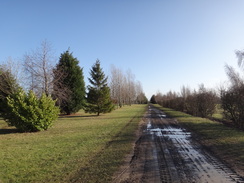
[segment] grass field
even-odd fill
[[[46,131],[34,133],[18,133],[12,128],[6,127],[6,124],[0,119],[0,182],[6,183],[11,182],[88,182],[109,182],[113,174],[122,162],[124,157],[132,148],[131,143],[134,138],[134,133],[138,126],[138,123],[145,111],[146,105],[134,105],[125,107],[116,110],[109,114],[104,114],[99,117],[85,114],[81,112],[74,116],[60,117],[55,123],[53,127]]]
[[[171,109],[161,107],[158,105],[154,105],[164,111],[168,115],[172,117],[176,118],[179,123],[192,131],[197,137],[203,145],[211,150],[216,154],[222,159],[226,161],[234,169],[240,174],[244,177],[244,133],[243,131],[232,128],[226,126],[221,123],[215,122],[208,119],[198,117],[194,117],[185,113],[175,111]]]

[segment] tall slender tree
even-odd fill
[[[62,53],[60,57],[59,62],[54,70],[54,80],[59,82],[54,82],[54,88],[53,97],[58,100],[57,102],[61,109],[61,112],[68,114],[75,113],[79,111],[80,109],[84,107],[85,103],[85,85],[83,73],[83,69],[79,67],[79,62],[77,58],[73,57],[72,52],[71,54],[68,50],[63,53]]]
[[[100,62],[98,59],[95,64],[93,66],[90,72],[91,78],[88,78],[91,85],[88,86],[87,101],[87,106],[85,110],[86,112],[93,113],[97,113],[98,117],[100,114],[101,113],[107,113],[112,111],[114,107],[110,95],[110,89],[107,84],[107,79],[108,79],[105,75],[100,66]]]

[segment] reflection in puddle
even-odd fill
[[[164,115],[160,115],[160,118],[166,118],[168,116]]]
[[[152,128],[151,122],[150,121],[147,125],[147,132],[148,130],[150,134],[155,134],[157,136],[163,137],[162,136],[170,138],[176,138],[185,139],[190,137],[191,135],[191,133],[190,132],[186,132],[184,131],[180,128],[175,128],[171,126],[169,126],[165,128]]]
[[[152,128],[150,127],[152,126],[150,120],[147,125],[147,130]]]

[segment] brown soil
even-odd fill
[[[244,183],[244,178],[234,172],[205,149],[197,142],[192,138],[191,133],[184,129],[173,119],[166,116],[163,112],[152,106],[149,106],[147,113],[143,120],[143,123],[138,134],[138,140],[136,141],[133,153],[126,158],[127,162],[121,167],[120,171],[115,176],[113,182],[127,183],[136,182],[163,182],[167,183],[174,182],[179,182],[183,183],[188,182],[203,182],[214,183],[225,182],[223,183],[232,182],[240,182]]]

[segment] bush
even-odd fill
[[[59,112],[59,108],[55,106],[55,101],[53,101],[51,97],[49,97],[44,94],[39,98],[35,95],[33,91],[29,91],[27,95],[23,90],[19,90],[19,91],[12,95],[7,97],[7,111],[9,111],[4,114],[4,118],[6,122],[10,125],[14,126],[18,129],[24,132],[34,132],[43,130],[47,130],[48,128],[52,126],[54,120],[56,120],[58,116]]]
[[[229,119],[233,121],[239,128],[244,129],[244,84],[241,84],[238,86],[233,87],[226,91],[224,90],[221,91],[221,97],[222,107],[224,110],[224,115],[226,119]]]
[[[208,90],[203,86],[205,85],[200,85],[199,90],[198,92],[194,91],[195,92],[190,92],[190,90],[186,91],[187,89],[184,89],[185,91],[181,93],[183,94],[180,96],[174,92],[169,92],[165,95],[160,97],[156,96],[157,99],[158,97],[157,103],[167,108],[171,108],[179,111],[186,112],[192,115],[201,117],[205,117],[212,116],[215,111],[216,106],[217,104],[218,98],[215,92],[210,90]]]

